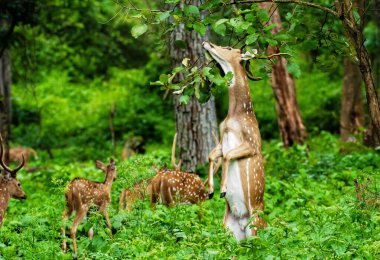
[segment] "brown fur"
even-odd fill
[[[77,228],[89,210],[90,205],[95,206],[105,218],[112,237],[112,231],[107,209],[108,206],[111,201],[110,191],[111,191],[113,181],[117,175],[115,163],[112,159],[108,165],[106,165],[98,160],[95,166],[106,174],[105,182],[101,183],[96,182],[81,178],[77,178],[70,182],[67,188],[67,192],[65,193],[66,203],[66,208],[63,214],[63,221],[62,232],[63,240],[62,249],[66,252],[65,227],[65,223],[75,210],[76,214],[73,225],[70,231],[70,235],[73,242],[74,253],[77,254],[76,235]]]
[[[22,158],[22,156],[24,156],[25,162],[25,166],[27,166],[29,160],[32,155],[34,159],[38,159],[38,157],[37,152],[33,149],[29,147],[14,147],[9,149],[9,156],[10,162],[21,162]]]
[[[259,211],[264,211],[264,197],[265,183],[263,161],[261,151],[261,139],[257,121],[253,111],[253,107],[251,101],[247,75],[241,64],[242,58],[242,54],[240,50],[227,47],[222,47],[209,43],[205,42],[204,47],[225,70],[229,70],[233,73],[234,77],[229,88],[229,107],[228,114],[224,121],[220,124],[220,132],[221,140],[217,146],[212,150],[209,156],[210,167],[209,172],[209,192],[213,194],[213,186],[214,164],[218,159],[223,158],[221,188],[221,197],[226,196],[226,211],[224,219],[224,224],[229,226],[237,239],[242,239],[248,234],[244,232],[244,236],[236,227],[240,222],[242,218],[247,219],[252,219],[253,228],[249,231],[253,235],[257,235],[257,227],[266,227],[266,222],[256,213]],[[236,161],[240,176],[238,179],[234,179],[230,184],[241,185],[239,192],[228,187],[227,182],[228,179],[234,177],[235,172],[230,172],[230,165]],[[244,194],[244,206],[247,212],[244,212],[242,205],[236,202],[241,200],[239,193]],[[238,189],[235,185],[234,189]],[[234,224],[235,228],[231,228]]]
[[[151,180],[149,179],[150,180],[145,180],[137,184],[131,188],[123,190],[120,196],[119,203],[119,210],[124,210],[131,211],[132,209],[132,205],[138,200],[142,200],[151,195]]]
[[[0,164],[2,168],[0,168],[0,222],[0,226],[2,226],[4,215],[7,208],[10,199],[13,198],[21,200],[25,200],[27,197],[20,184],[16,177],[18,171],[24,166],[25,162],[21,155],[21,164],[13,170],[6,165],[3,160],[3,141],[0,135]]]
[[[207,197],[207,193],[205,190],[204,184],[197,174],[193,173],[174,170],[166,170],[158,173],[151,181],[152,190],[151,201],[151,205],[154,206],[160,199],[163,204],[169,206],[173,206],[177,203],[188,203],[192,204],[204,201]]]

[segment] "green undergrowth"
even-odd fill
[[[265,217],[268,223],[268,228],[259,231],[259,236],[237,242],[228,231],[223,228],[223,216],[226,202],[216,194],[213,199],[199,205],[168,208],[159,205],[151,209],[148,201],[139,201],[131,212],[118,212],[118,197],[121,190],[153,175],[152,164],[162,166],[165,162],[169,164],[168,151],[159,151],[133,157],[124,162],[118,162],[118,177],[113,186],[112,193],[112,204],[109,209],[114,236],[111,238],[101,215],[94,211],[80,226],[77,234],[80,259],[231,259],[235,256],[239,259],[378,259],[380,255],[380,216],[377,208],[357,202],[353,182],[356,177],[363,184],[368,176],[371,180],[368,190],[374,194],[379,195],[380,153],[365,148],[357,149],[353,153],[339,154],[340,145],[337,138],[323,132],[303,146],[297,146],[285,151],[277,141],[266,142],[263,147],[266,167]],[[95,169],[93,162],[62,164],[57,160],[53,162],[35,162],[33,166],[42,167],[35,172],[28,174],[22,171],[19,178],[28,196],[27,200],[23,202],[12,200],[6,213],[4,225],[0,230],[0,259],[72,259],[72,250],[65,254],[60,251],[61,237],[61,216],[64,209],[64,188],[71,179],[78,176],[100,181],[104,178],[102,172]],[[92,226],[95,232],[94,239],[90,241],[85,234]]]

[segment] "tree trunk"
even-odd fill
[[[344,61],[344,73],[342,95],[342,99],[340,119],[340,129],[341,141],[346,142],[356,142],[355,134],[359,134],[359,129],[364,126],[363,107],[361,93],[361,84],[362,80],[359,68],[357,64],[350,60],[347,57]]]
[[[362,45],[362,42],[360,42],[360,48],[358,43],[354,44],[356,49],[359,62],[359,66],[363,79],[365,83],[366,94],[369,111],[371,122],[369,133],[369,135],[367,138],[367,142],[370,146],[375,147],[380,146],[380,110],[378,98],[374,81],[372,74],[370,60],[367,49]]]
[[[296,93],[295,81],[286,68],[287,60],[282,57],[278,57],[277,62],[273,65],[272,72],[272,87],[276,101],[276,109],[279,128],[284,147],[291,147],[294,143],[303,144],[307,136],[306,129],[304,125],[299,111]],[[260,8],[264,9],[269,13],[270,17],[269,23],[276,23],[277,25],[271,30],[273,34],[277,34],[282,28],[280,15],[276,5],[272,3],[259,3]],[[276,46],[268,46],[267,50],[268,56],[279,52],[279,48]]]
[[[209,101],[204,104],[200,104],[193,96],[187,105],[181,105],[179,101],[179,96],[174,96],[174,107],[176,119],[177,143],[179,147],[179,156],[182,161],[182,164],[186,170],[193,171],[198,164],[202,164],[208,162],[208,156],[212,149],[215,145],[212,138],[212,131],[217,132],[217,122],[214,99],[212,96]],[[179,66],[184,58],[189,58],[191,62],[200,64],[204,62],[204,51],[201,45],[203,41],[207,40],[208,36],[202,37],[195,31],[186,31],[183,24],[175,27],[170,36],[169,52],[173,67]],[[186,48],[180,48],[176,41],[184,41],[186,44]],[[200,0],[192,0],[189,4],[199,6],[201,2]],[[184,75],[180,75],[176,80],[182,80]]]
[[[5,49],[0,59],[0,133],[3,139],[5,147],[4,159],[5,163],[9,163],[9,141],[10,135],[11,113],[11,61],[9,49]]]

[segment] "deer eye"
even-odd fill
[[[227,47],[227,50],[232,50],[232,48],[231,47]]]
[[[21,186],[19,182],[17,185],[19,188]]]

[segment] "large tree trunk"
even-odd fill
[[[196,166],[207,162],[209,153],[215,145],[212,138],[212,131],[216,132],[217,124],[214,98],[211,98],[206,104],[200,104],[193,96],[187,105],[181,105],[179,101],[179,96],[174,96],[174,106],[176,118],[176,128],[178,135],[177,143],[180,149],[179,155],[183,165],[187,170],[194,171]],[[200,64],[204,62],[204,51],[201,45],[203,41],[207,40],[207,37],[202,37],[194,31],[186,31],[183,25],[176,26],[170,36],[170,47],[169,51],[173,66],[179,66],[184,58],[189,58],[192,63],[196,62]],[[186,44],[186,48],[180,48],[174,43],[177,41],[184,41]],[[189,4],[200,6],[201,0],[192,0]],[[180,75],[176,80],[181,80],[184,75]]]
[[[9,161],[9,141],[10,135],[11,113],[11,61],[9,49],[5,49],[2,54],[0,58],[0,133],[3,139],[5,147],[5,162],[8,163]]]
[[[344,74],[342,94],[342,99],[340,119],[340,129],[341,141],[346,142],[356,142],[355,134],[359,134],[359,129],[364,126],[363,107],[361,93],[361,84],[362,80],[360,71],[358,65],[349,59],[347,57],[344,61]]]
[[[294,143],[303,144],[307,136],[306,129],[304,125],[299,111],[296,93],[295,81],[288,71],[286,67],[287,62],[285,58],[281,57],[278,57],[277,62],[273,65],[272,72],[272,87],[276,101],[276,109],[279,128],[284,147],[292,146]],[[282,28],[281,20],[277,5],[270,3],[259,3],[260,8],[267,10],[271,18],[269,22],[278,24],[272,30],[272,34],[277,34]],[[279,48],[276,46],[268,46],[267,51],[268,55],[279,53]]]
[[[365,86],[367,102],[371,121],[366,142],[369,145],[375,147],[380,146],[380,108],[372,71],[370,57],[368,51],[364,45],[364,38],[363,31],[365,23],[365,15],[366,7],[364,1],[359,1],[355,3],[359,7],[357,10],[361,19],[359,21],[354,15],[351,1],[346,0],[335,1],[335,7],[343,23],[345,30],[355,49],[359,67]]]

